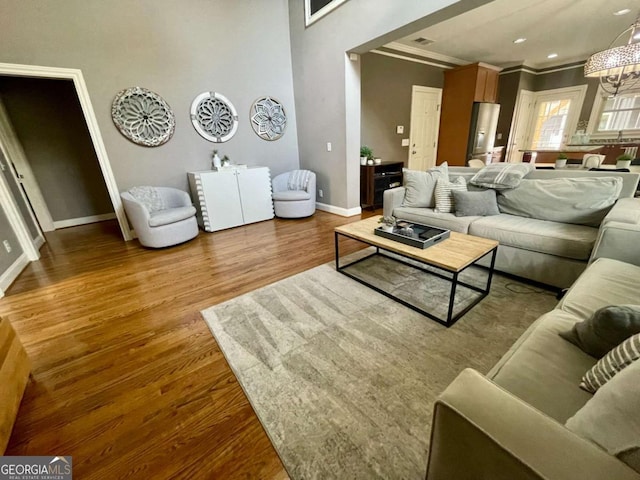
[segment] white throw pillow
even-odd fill
[[[425,172],[421,171],[403,169],[403,178],[405,189],[405,197],[403,202],[403,206],[410,207],[421,207],[432,208],[435,204],[434,194],[437,180],[440,178],[448,179],[448,165],[446,162]]]
[[[457,177],[452,181],[450,182],[444,179],[438,179],[435,191],[435,196],[436,204],[435,211],[438,213],[451,213],[455,211],[454,201],[452,192],[453,190],[460,191],[467,191],[467,185],[465,179],[462,177]]]

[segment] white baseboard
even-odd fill
[[[362,212],[361,207],[356,207],[349,209],[338,207],[331,205],[320,203],[316,203],[316,208],[319,210],[338,215],[346,217],[349,217],[361,214]]]
[[[34,242],[35,248],[39,250],[44,244],[45,242],[44,236],[42,235],[37,235],[39,236],[35,238],[33,242]]]
[[[0,275],[0,297],[4,296],[4,291],[9,287],[22,271],[30,262],[26,254],[24,252],[5,272]]]
[[[116,213],[109,213],[105,214],[70,219],[59,221],[54,221],[53,224],[56,229],[65,228],[97,222],[114,219],[116,218]]]

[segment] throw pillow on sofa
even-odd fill
[[[640,306],[634,305],[614,305],[601,308],[594,313],[589,319],[575,324],[571,330],[558,333],[561,337],[577,346],[586,353],[597,358],[601,358],[612,349],[634,334],[640,333]]]
[[[531,163],[498,163],[494,164],[490,164],[476,173],[468,183],[482,187],[495,189],[499,190],[516,188],[520,183],[524,176],[536,169]]]
[[[441,178],[448,179],[448,164],[445,162],[439,166],[432,168],[426,172],[406,169],[403,168],[403,178],[405,189],[405,194],[403,206],[410,207],[431,208],[435,206],[435,197],[434,197],[437,180]]]
[[[487,189],[488,190],[472,191],[454,190],[452,191],[455,208],[455,216],[487,216],[500,214],[498,207],[496,194],[495,190]]]
[[[622,188],[622,179],[618,177],[600,177],[596,178],[580,177],[582,178],[528,179],[523,179],[518,188],[500,192],[498,199],[499,208],[502,213],[563,223],[577,224],[598,227],[619,196]]]
[[[592,398],[565,423],[566,427],[578,435],[595,443],[636,470],[640,472],[640,408],[640,361],[635,361],[596,392]]]
[[[592,393],[594,393],[614,377],[618,373],[633,362],[640,358],[640,333],[632,336],[613,349],[598,361],[582,378],[580,387]]]
[[[436,205],[435,210],[438,213],[452,213],[454,210],[454,201],[452,193],[453,190],[462,191],[466,191],[467,187],[466,180],[462,177],[456,177],[452,182],[442,178],[437,181],[435,192]]]

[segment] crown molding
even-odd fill
[[[402,44],[398,42],[390,42],[390,43],[383,45],[383,47],[420,56],[429,60],[444,62],[454,65],[467,65],[474,62],[472,62],[445,55]]]
[[[368,52],[380,55],[386,56],[416,63],[437,67],[443,69],[450,69],[455,68],[452,66],[429,61],[427,59],[423,59],[407,56],[400,53],[394,53],[392,52],[375,49]]]

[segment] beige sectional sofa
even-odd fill
[[[640,479],[640,474],[601,446],[565,427],[565,422],[595,397],[579,388],[580,378],[598,361],[557,334],[569,329],[577,322],[589,319],[598,308],[610,305],[639,304],[640,277],[640,199],[626,199],[618,202],[621,208],[609,216],[600,231],[593,254],[594,259],[553,310],[538,318],[485,377],[472,369],[464,370],[435,403],[427,476],[427,480],[462,479],[548,479],[613,480]],[[635,439],[635,445],[640,445],[640,413],[635,419],[623,417],[627,435]],[[633,383],[636,397],[640,394],[640,364],[636,361]],[[623,459],[640,470],[640,449],[635,449],[635,460]],[[616,406],[605,404],[605,414],[615,412]],[[610,419],[602,415],[602,421],[611,424]],[[601,425],[594,424],[593,429],[602,429]]]
[[[500,242],[496,262],[496,270],[508,273],[560,288],[568,288],[586,267],[595,245],[603,233],[602,227],[552,221],[507,214],[488,216],[456,216],[452,213],[438,213],[432,208],[403,206],[405,186],[384,191],[384,215],[426,224],[496,240]],[[637,189],[640,174],[615,172],[595,172],[565,169],[561,170],[534,170],[523,178],[534,180],[538,179],[618,177],[622,178],[622,188],[618,198],[633,197]],[[619,224],[638,225],[638,219],[627,216],[620,207],[614,206],[603,224],[610,221]],[[463,175],[467,181],[479,170],[465,167],[449,167],[449,179]],[[614,241],[609,248],[617,248]]]

